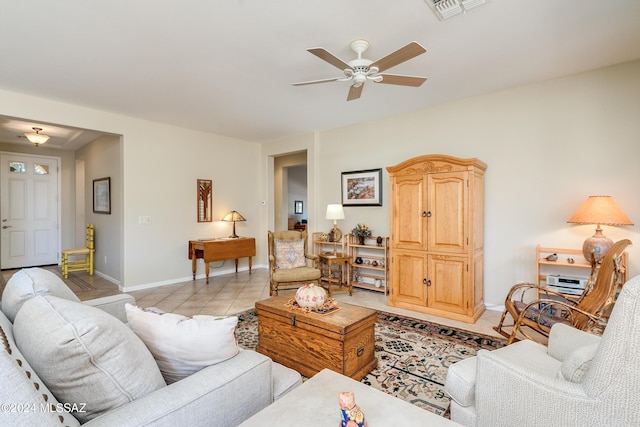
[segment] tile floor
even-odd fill
[[[253,308],[256,301],[269,298],[269,277],[267,268],[254,269],[251,275],[246,271],[211,277],[208,286],[204,279],[163,286],[129,293],[135,297],[138,305],[145,307],[154,306],[168,312],[173,312],[189,316],[197,314],[230,315]],[[388,306],[386,296],[379,292],[354,288],[352,297],[346,290],[333,290],[333,297],[339,302],[345,302],[420,319],[496,337],[502,337],[491,328],[498,323],[501,312],[487,310],[475,324],[467,323]],[[85,300],[119,293],[117,286],[96,275],[90,276],[86,273],[70,273],[69,279],[65,281],[81,300]],[[280,295],[294,295],[295,290],[281,290]],[[2,277],[7,281],[12,271],[2,271]],[[90,284],[93,289],[82,286],[82,281]]]

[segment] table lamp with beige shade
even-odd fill
[[[611,196],[590,196],[582,204],[567,222],[575,224],[596,224],[597,226],[594,235],[586,239],[583,245],[583,254],[586,260],[590,262],[592,259],[592,253],[596,262],[600,262],[614,242],[609,238],[603,235],[601,225],[611,225],[615,226],[626,225],[634,225],[626,215],[616,203]]]
[[[336,245],[337,242],[341,236],[341,232],[337,227],[337,220],[345,219],[345,216],[343,206],[340,204],[329,204],[328,203],[325,218],[333,221],[333,234],[334,252],[334,256],[337,252]]]
[[[230,212],[222,218],[222,221],[229,222],[233,222],[233,232],[231,236],[228,237],[230,238],[239,238],[239,237],[236,233],[236,228],[235,226],[237,221],[246,221],[246,219],[238,212],[234,210]]]

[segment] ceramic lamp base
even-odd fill
[[[614,243],[611,239],[607,237],[602,234],[602,229],[598,226],[594,235],[588,238],[584,241],[583,248],[583,254],[585,258],[590,263],[593,257],[595,257],[595,262],[600,263],[604,256]]]

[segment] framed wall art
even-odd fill
[[[303,201],[296,200],[294,203],[294,214],[303,214]]]
[[[342,172],[342,181],[341,185],[342,191],[342,206],[382,206],[382,187],[381,183],[382,173],[382,169],[376,169],[346,172]]]
[[[212,222],[212,180],[202,179],[197,179],[197,222]]]
[[[101,214],[111,214],[110,186],[110,176],[105,178],[95,179],[93,181],[93,212]]]

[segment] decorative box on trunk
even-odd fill
[[[343,303],[339,303],[339,309],[328,314],[309,312],[287,307],[290,298],[286,296],[279,296],[255,303],[255,307],[258,317],[258,327],[259,341],[256,350],[277,362],[296,370],[306,377],[310,377],[321,370],[327,368],[355,379],[359,380],[370,372],[376,365],[374,342],[374,326],[377,316],[375,310]]]

